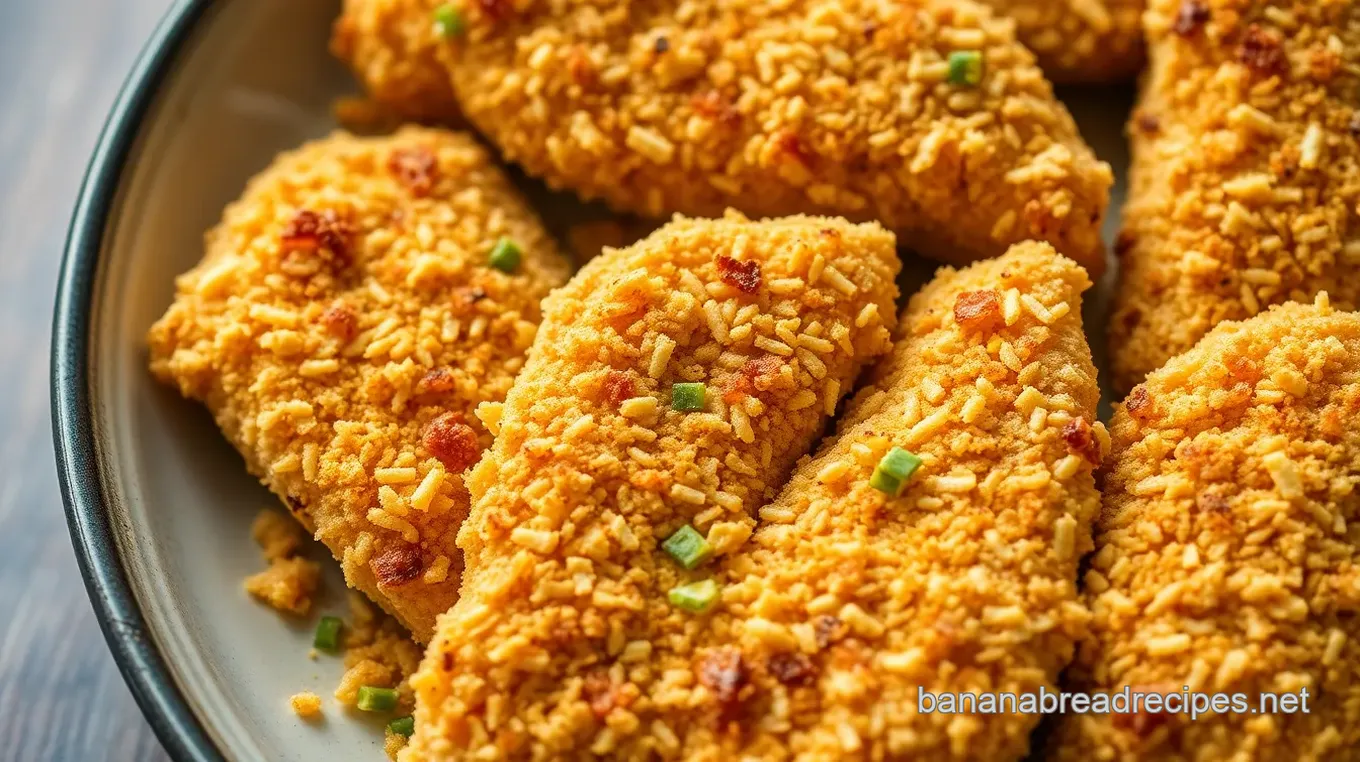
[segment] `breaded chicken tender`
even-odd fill
[[[1015,19],[1019,40],[1035,53],[1044,72],[1052,80],[1059,83],[1101,83],[1128,79],[1136,74],[1143,62],[1141,15],[1145,7],[1145,0],[995,0],[982,0],[1001,15]]]
[[[360,81],[371,99],[398,116],[411,120],[458,125],[461,121],[449,78],[437,55],[441,42],[432,15],[408,13],[406,0],[344,0],[342,13],[333,26],[330,46],[332,54],[348,65]]]
[[[1287,304],[1245,321],[1222,324],[1186,353],[1152,374],[1116,410],[1112,425],[1113,448],[1096,544],[1084,588],[1094,619],[1069,676],[1071,689],[1097,692],[1139,691],[1184,701],[1184,691],[1244,695],[1238,713],[1219,711],[1190,716],[1162,711],[1064,717],[1050,743],[1050,759],[1119,762],[1250,760],[1257,762],[1310,762],[1360,759],[1360,619],[1360,558],[1355,527],[1360,516],[1360,427],[1360,315],[1333,311],[1323,294],[1316,305]],[[1307,690],[1307,713],[1255,713],[1261,692],[1298,694]]]
[[[712,217],[731,205],[758,217],[814,212],[882,222],[914,250],[955,263],[1002,253],[1010,243],[1031,238],[1046,239],[1095,272],[1104,267],[1100,230],[1113,173],[1093,156],[1028,51],[1015,40],[1013,25],[970,0],[808,0],[751,2],[650,0],[644,2],[516,0],[400,0],[415,27],[441,13],[456,12],[459,29],[438,44],[465,115],[511,159],[548,183],[644,216],[659,217],[675,212]]]
[[[545,319],[526,366],[499,411],[500,434],[468,480],[474,508],[458,539],[469,563],[459,603],[442,618],[421,669],[410,681],[417,697],[416,733],[401,760],[654,758],[677,742],[656,709],[694,688],[694,673],[664,669],[674,651],[709,626],[701,612],[717,603],[703,560],[735,551],[751,536],[756,509],[774,496],[865,363],[888,350],[898,267],[892,235],[879,226],[811,216],[752,222],[735,215],[717,221],[678,220],[627,249],[605,251],[544,303]]]
[[[204,261],[178,279],[175,302],[150,332],[151,369],[160,379],[207,405],[248,466],[341,561],[347,581],[397,617],[423,643],[457,595],[462,561],[454,541],[469,504],[461,473],[475,462],[492,436],[472,413],[478,404],[503,400],[537,329],[540,299],[569,276],[567,261],[488,155],[467,135],[409,127],[390,137],[362,139],[339,133],[281,156],[252,182],[207,237]],[[494,268],[488,254],[502,240],[520,253],[511,267],[502,244]]]
[[[1339,310],[1360,306],[1360,233],[1355,208],[1360,199],[1360,77],[1360,3],[1349,0],[1270,2],[1263,0],[1153,0],[1147,18],[1151,65],[1131,126],[1133,165],[1120,245],[1122,273],[1110,330],[1115,386],[1122,395],[1169,359],[1189,349],[1218,322],[1248,318],[1272,303],[1309,300],[1326,289]]]
[[[651,713],[680,737],[681,758],[691,760],[1019,760],[1026,756],[1036,714],[955,715],[922,713],[917,688],[935,693],[1052,690],[1086,618],[1077,594],[1077,561],[1091,548],[1090,527],[1100,507],[1093,475],[1105,436],[1094,416],[1100,391],[1080,320],[1081,294],[1091,283],[1082,269],[1044,244],[1024,243],[1003,256],[957,272],[947,268],[909,302],[894,350],[848,407],[840,433],[798,469],[778,498],[758,512],[763,523],[744,550],[727,558],[717,577],[724,582],[722,606],[683,643],[657,647],[670,659],[654,665],[664,673],[694,673],[693,683],[656,701]],[[919,468],[895,491],[875,471],[898,447],[920,458]]]

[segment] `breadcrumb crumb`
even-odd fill
[[[322,716],[322,704],[320,696],[310,691],[305,691],[290,696],[290,707],[295,714],[304,719],[313,720]]]

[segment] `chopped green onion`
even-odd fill
[[[408,715],[403,717],[397,718],[388,723],[387,729],[396,735],[400,735],[409,738],[414,732],[414,721],[413,717]]]
[[[447,39],[460,36],[465,32],[466,25],[462,15],[458,9],[452,5],[443,5],[436,9],[434,15],[434,24],[436,32],[440,37]]]
[[[893,447],[879,462],[870,479],[870,486],[891,496],[897,496],[922,463],[922,459],[901,447]]]
[[[360,710],[368,712],[387,712],[396,708],[398,701],[398,694],[395,689],[370,686],[361,686],[358,691],[356,707]]]
[[[508,238],[501,237],[495,244],[489,255],[489,261],[492,266],[506,273],[512,272],[519,266],[521,258],[521,250],[515,242]]]
[[[339,617],[329,616],[323,616],[317,625],[314,637],[314,647],[331,652],[339,647],[339,638],[343,623]]]
[[[662,545],[663,549],[687,570],[693,570],[711,558],[713,554],[713,548],[699,532],[689,525],[685,525],[670,536]]]
[[[951,52],[948,57],[948,81],[953,85],[975,86],[979,85],[983,79],[984,65],[981,51],[973,50]]]
[[[672,406],[675,411],[695,411],[704,409],[706,399],[706,386],[702,383],[686,383],[673,383],[672,390]]]
[[[720,589],[716,582],[710,578],[700,581],[679,586],[670,590],[668,596],[671,604],[679,608],[692,613],[704,613],[713,608],[720,598]]]

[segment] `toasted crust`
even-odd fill
[[[735,648],[740,653],[750,687],[732,708],[710,699],[689,712],[683,759],[937,760],[1002,762],[1024,758],[1037,716],[1007,712],[960,723],[955,715],[918,713],[918,687],[937,693],[1052,690],[1085,620],[1076,591],[1077,561],[1090,547],[1089,528],[1100,506],[1092,472],[1099,460],[1100,429],[1092,429],[1099,392],[1080,317],[1081,293],[1091,284],[1083,270],[1044,244],[1018,244],[1007,255],[957,272],[947,269],[912,300],[901,320],[895,351],[874,371],[874,380],[849,405],[841,432],[798,469],[777,499],[760,511],[761,525],[749,547],[723,564],[724,606],[704,624],[694,660],[701,664]],[[907,448],[925,461],[901,495],[893,498],[869,486],[876,464],[893,445]],[[687,704],[657,707],[661,717],[685,716]],[[740,721],[736,727],[718,721],[723,709]],[[1086,436],[1077,452],[1073,430]]]
[[[348,581],[398,617],[422,641],[429,638],[435,618],[456,599],[462,562],[454,540],[468,504],[460,472],[492,438],[472,412],[479,403],[503,399],[537,327],[540,299],[569,274],[566,260],[485,152],[466,135],[408,127],[390,138],[362,139],[339,133],[282,156],[250,183],[241,199],[228,207],[221,223],[207,235],[204,261],[177,280],[176,300],[150,333],[151,370],[186,396],[205,402],[248,466],[341,561]],[[487,267],[487,251],[501,235],[514,239],[523,251],[523,262],[512,275]]]
[[[1360,111],[1360,80],[1354,72],[1360,41],[1360,4],[1349,2],[1266,3],[1259,0],[1154,0],[1147,16],[1151,68],[1130,127],[1133,155],[1129,201],[1124,210],[1121,243],[1122,276],[1110,329],[1115,388],[1123,394],[1170,358],[1184,352],[1218,322],[1247,318],[1272,303],[1308,300],[1326,289],[1339,309],[1352,309],[1360,303],[1360,250],[1354,210],[1360,198]]]
[[[814,212],[882,222],[913,249],[946,261],[965,262],[1002,253],[1011,242],[1044,238],[1094,272],[1105,265],[1099,232],[1113,177],[1108,165],[1096,160],[1010,24],[969,0],[805,0],[739,4],[661,0],[630,3],[489,0],[460,3],[466,34],[436,44],[465,114],[511,159],[552,185],[604,200],[619,210],[655,217],[676,212],[714,217],[731,205],[757,217]],[[948,84],[947,55],[981,49],[986,66],[978,87]],[[411,18],[428,20],[442,0],[401,0]]]
[[[606,251],[545,302],[545,320],[526,367],[506,399],[496,442],[468,479],[475,507],[459,538],[470,568],[459,603],[444,617],[419,673],[410,680],[417,696],[416,733],[402,760],[477,759],[492,753],[506,759],[644,759],[666,749],[676,736],[661,725],[636,725],[663,703],[694,691],[691,672],[670,670],[706,621],[668,604],[668,590],[706,575],[705,569],[687,573],[660,548],[661,541],[687,523],[704,532],[721,553],[735,550],[751,533],[756,508],[774,495],[864,363],[887,350],[898,266],[892,236],[876,225],[807,216],[754,223],[732,216],[712,221],[678,220],[627,249]],[[678,380],[706,383],[707,407],[699,412],[672,411],[670,389]]]
[[[1066,717],[1051,742],[1054,760],[1168,761],[1251,759],[1258,762],[1355,759],[1360,736],[1360,687],[1353,666],[1360,657],[1360,575],[1353,527],[1360,514],[1360,498],[1353,490],[1360,459],[1360,315],[1333,311],[1322,298],[1317,306],[1284,305],[1249,320],[1219,325],[1190,351],[1150,375],[1116,411],[1112,425],[1113,447],[1096,547],[1084,588],[1094,618],[1069,677],[1074,691],[1119,691],[1124,685],[1142,691],[1245,694],[1250,702],[1247,712],[1203,714],[1193,721],[1183,713]],[[1258,692],[1297,692],[1304,687],[1312,696],[1307,713],[1255,715]]]
[[[1015,19],[1018,39],[1035,53],[1045,74],[1056,83],[1103,83],[1133,78],[1144,61],[1141,16],[1146,4],[1144,0],[1070,0],[1066,3],[1047,0],[982,0],[1000,15]]]

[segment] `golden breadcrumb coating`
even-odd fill
[[[1247,318],[1271,303],[1308,300],[1325,289],[1341,310],[1360,305],[1360,238],[1355,207],[1360,198],[1360,76],[1360,3],[1343,0],[1268,2],[1261,0],[1155,0],[1146,17],[1151,65],[1130,129],[1134,159],[1120,245],[1122,273],[1110,330],[1115,387],[1122,395],[1170,358],[1185,351],[1218,322]]]
[[[442,42],[435,32],[432,14],[412,14],[407,11],[407,0],[344,0],[342,12],[333,26],[330,44],[331,52],[351,69],[371,98],[398,116],[413,120],[455,125],[462,123],[449,79],[438,57],[437,48]]]
[[[1322,295],[1315,306],[1288,304],[1246,321],[1221,324],[1189,351],[1153,373],[1116,410],[1112,425],[1113,446],[1096,546],[1084,583],[1093,623],[1069,675],[1073,690],[1179,692],[1183,690],[1245,694],[1254,709],[1260,692],[1310,692],[1309,714],[1216,713],[1190,720],[1185,714],[1086,715],[1065,717],[1050,743],[1054,760],[1311,762],[1360,758],[1360,682],[1353,667],[1360,658],[1360,554],[1356,554],[1360,460],[1360,315],[1332,310]]]
[[[686,524],[704,534],[717,555],[733,552],[750,537],[757,508],[773,497],[864,364],[888,350],[898,267],[892,235],[876,224],[853,225],[840,219],[799,217],[753,223],[733,214],[722,220],[677,220],[628,249],[606,251],[545,302],[545,319],[529,359],[500,412],[500,434],[468,480],[475,507],[458,540],[469,562],[460,601],[445,617],[412,684],[417,696],[416,733],[402,760],[507,759],[650,759],[676,740],[657,708],[697,692],[685,650],[709,626],[706,618],[670,605],[668,592],[709,575],[703,568],[688,573],[659,546]],[[674,383],[705,383],[705,407],[689,413],[672,409]]]
[[[1015,20],[1018,39],[1036,54],[1045,74],[1057,83],[1103,83],[1133,78],[1143,63],[1143,50],[1141,16],[1146,4],[1143,0],[982,0],[999,14]]]
[[[177,280],[176,300],[150,333],[151,369],[159,378],[207,405],[248,466],[341,561],[347,580],[396,616],[424,643],[437,617],[456,599],[462,562],[454,541],[468,502],[461,476],[493,438],[472,412],[479,403],[503,400],[537,328],[540,299],[569,275],[566,260],[487,154],[469,136],[410,127],[389,138],[362,139],[340,133],[281,156],[248,185],[242,198],[227,208],[221,224],[207,234],[204,261]],[[488,251],[503,236],[522,248],[522,263],[509,274],[488,265]]]
[[[723,603],[692,638],[697,646],[656,668],[705,674],[723,668],[736,690],[695,695],[682,691],[655,702],[654,715],[665,720],[681,739],[681,758],[692,760],[1019,760],[1025,756],[1037,715],[956,716],[918,713],[918,686],[936,692],[1052,691],[1086,619],[1077,595],[1077,561],[1091,546],[1089,528],[1100,507],[1092,473],[1100,459],[1102,431],[1094,420],[1099,391],[1081,323],[1081,292],[1091,285],[1084,270],[1046,245],[1026,242],[1003,256],[957,272],[947,268],[912,300],[902,317],[894,350],[848,407],[840,433],[798,469],[777,499],[759,511],[762,524],[749,545],[722,563]],[[892,447],[906,448],[924,461],[899,497],[891,497],[869,485],[877,464]]]
[[[1094,157],[1028,51],[1015,41],[1013,25],[970,0],[769,0],[735,3],[724,0],[578,0],[389,0],[403,5],[411,27],[437,39],[407,43],[419,49],[434,43],[465,113],[507,156],[552,186],[603,199],[619,210],[658,218],[675,212],[714,217],[731,205],[757,217],[814,212],[882,222],[912,249],[955,263],[1002,253],[1010,243],[1031,238],[1045,239],[1095,272],[1105,265],[1099,232],[1112,180],[1111,168]],[[442,39],[428,21],[445,6],[456,7],[464,29]],[[978,84],[950,83],[950,55],[959,54],[958,76],[968,78],[967,55],[981,54]]]
[[[275,510],[267,509],[260,512],[252,524],[252,535],[269,565],[265,570],[247,577],[244,583],[245,590],[262,602],[284,614],[305,615],[310,612],[315,594],[320,586],[321,569],[319,564],[298,555],[305,540],[305,534],[295,521]]]

